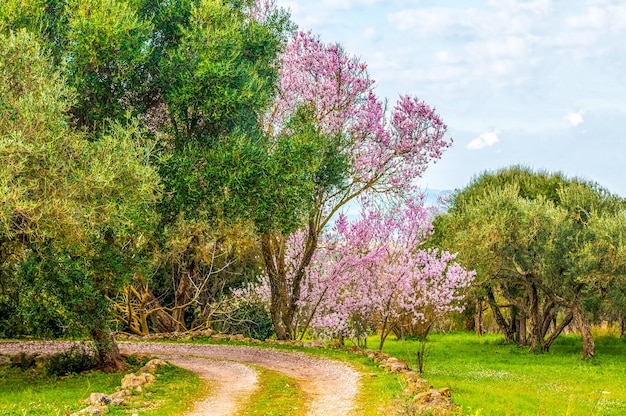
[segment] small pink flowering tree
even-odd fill
[[[422,175],[429,163],[440,158],[443,150],[451,145],[451,140],[445,140],[446,126],[432,108],[412,96],[401,96],[389,113],[373,91],[374,81],[369,78],[366,65],[348,54],[337,44],[326,45],[310,33],[297,32],[287,44],[281,56],[281,65],[275,101],[260,120],[268,137],[283,137],[290,134],[291,122],[298,111],[305,107],[315,127],[317,136],[323,141],[323,151],[311,177],[313,183],[309,206],[304,210],[303,227],[288,245],[291,234],[272,230],[260,231],[261,251],[271,293],[270,313],[278,339],[289,339],[295,336],[297,318],[302,296],[302,284],[317,248],[320,235],[332,216],[353,199],[371,200],[375,195],[400,196],[411,195],[417,191],[416,179]]]
[[[459,302],[474,276],[454,261],[455,255],[435,249],[419,249],[432,230],[429,214],[420,201],[408,200],[405,205],[383,211],[362,212],[360,219],[349,223],[342,215],[336,223],[333,235],[324,238],[329,244],[321,244],[307,272],[305,287],[308,304],[302,305],[304,310],[312,310],[310,324],[315,331],[331,336],[362,336],[370,326],[381,331],[380,350],[387,336],[405,322],[418,322],[429,328],[433,322],[447,312],[463,309]]]

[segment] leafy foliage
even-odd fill
[[[225,305],[225,310],[217,310],[213,312],[213,319],[212,328],[222,333],[237,334],[241,334],[247,337],[261,340],[265,340],[269,338],[274,334],[273,325],[266,307],[263,303],[243,300],[239,300],[235,305]]]
[[[516,167],[491,174],[487,173],[476,179],[465,189],[454,194],[448,213],[437,219],[434,243],[460,252],[459,256],[464,262],[477,270],[477,296],[486,296],[498,323],[510,341],[515,331],[521,344],[526,344],[526,319],[529,318],[530,349],[541,348],[545,352],[567,324],[573,320],[583,334],[586,356],[594,354],[588,318],[584,316],[583,305],[590,305],[589,300],[598,296],[605,298],[608,288],[623,286],[626,269],[623,259],[625,231],[624,200],[610,193],[596,184]],[[508,325],[497,306],[496,297],[498,291],[513,307]],[[549,325],[558,318],[562,319],[560,324]]]
[[[72,374],[77,374],[95,368],[97,361],[93,352],[84,346],[78,346],[74,345],[68,350],[50,356],[47,360],[45,366],[45,371],[47,375],[57,377]]]

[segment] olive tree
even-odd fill
[[[106,296],[120,286],[131,266],[139,261],[141,250],[153,227],[154,207],[159,191],[159,183],[155,169],[148,165],[149,155],[140,144],[136,129],[112,124],[96,142],[91,136],[72,127],[68,116],[74,94],[35,37],[24,31],[0,36],[0,163],[3,167],[0,176],[0,237],[3,255],[0,261],[3,267],[8,262],[17,263],[20,275],[28,282],[28,299],[39,305],[59,303],[62,307],[49,309],[58,312],[65,310],[73,316],[72,322],[86,329],[95,341],[102,367],[107,370],[121,369],[122,363],[109,330]]]
[[[583,340],[583,356],[593,356],[595,352],[585,305],[591,297],[604,295],[610,287],[622,284],[625,270],[623,258],[625,232],[624,201],[595,184],[575,179],[568,179],[558,174],[536,173],[524,168],[516,167],[493,173],[486,173],[474,180],[469,186],[453,195],[448,212],[436,219],[434,243],[459,252],[459,259],[477,270],[476,285],[491,307],[495,319],[509,342],[517,334],[520,345],[529,344],[531,349],[546,351],[565,327],[573,321],[580,330]],[[509,305],[508,321],[497,299],[504,299]]]

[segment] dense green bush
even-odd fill
[[[11,360],[11,367],[20,368],[23,372],[35,366],[37,361],[38,354],[28,354],[24,352],[20,352],[20,354],[13,356]]]
[[[264,340],[272,336],[274,333],[273,325],[269,314],[266,308],[262,303],[256,302],[241,302],[233,309],[222,312],[218,312],[214,315],[219,318],[213,322],[212,328],[217,331],[232,334],[240,334],[255,339]]]
[[[52,355],[46,363],[45,368],[46,373],[50,376],[61,376],[71,374],[80,373],[95,368],[97,361],[93,351],[84,346],[72,346],[69,350]]]

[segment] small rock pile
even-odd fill
[[[407,384],[404,394],[409,397],[412,397],[412,406],[417,414],[429,414],[441,416],[448,415],[458,410],[457,406],[452,403],[450,398],[451,396],[449,388],[435,389],[424,379],[417,372],[410,370],[406,362],[397,359],[389,354],[378,351],[374,351],[366,349],[362,350],[357,348],[352,351],[358,355],[364,355],[371,359],[374,363],[378,363],[379,367],[393,374],[402,374]]]
[[[91,393],[90,397],[84,401],[90,406],[72,414],[71,416],[88,415],[98,415],[109,412],[108,406],[111,405],[119,406],[125,404],[126,399],[131,396],[133,391],[141,392],[144,385],[148,384],[155,380],[154,373],[159,369],[168,365],[168,362],[158,359],[152,359],[136,372],[125,375],[121,382],[121,389],[114,393],[109,395],[102,393]]]
[[[279,344],[284,345],[291,345],[303,347],[324,347],[327,345],[322,341],[312,341],[290,340],[286,341],[270,339],[262,340],[246,337],[240,334],[231,334],[215,333],[210,329],[191,332],[180,332],[158,333],[143,335],[139,335],[123,333],[116,333],[116,340],[141,341],[164,340],[169,340],[188,341],[203,337],[208,338],[213,341],[244,342],[244,343],[261,344],[275,345]]]

